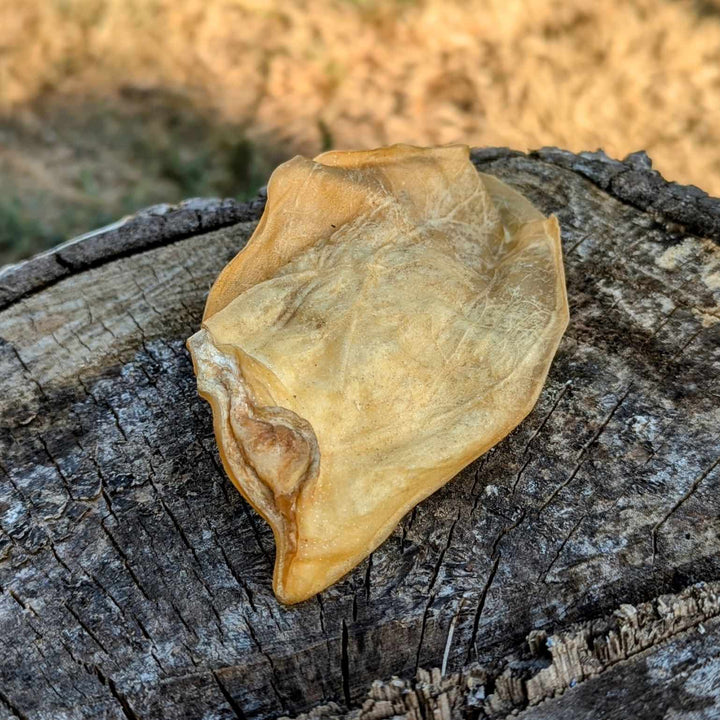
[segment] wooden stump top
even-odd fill
[[[439,706],[439,716],[501,717],[529,707],[527,718],[661,717],[666,711],[720,707],[720,380],[720,202],[696,189],[665,183],[641,153],[618,163],[599,153],[576,155],[550,148],[529,155],[495,148],[473,152],[475,164],[525,193],[544,213],[555,213],[561,223],[571,320],[536,409],[512,434],[412,512],[382,546],[341,582],[300,606],[282,607],[272,595],[273,534],[232,487],[219,464],[208,405],[198,397],[185,339],[198,328],[209,284],[251,235],[264,202],[198,201],[156,208],[0,273],[0,717],[27,719],[131,718],[264,718],[297,714],[324,702],[314,716],[334,717],[363,704],[373,680],[401,676],[395,684],[376,684],[363,716],[378,718]],[[446,664],[444,678],[415,672]]]

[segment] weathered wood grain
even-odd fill
[[[417,667],[441,665],[452,625],[448,673],[476,663],[496,679],[533,631],[552,635],[702,581],[720,581],[720,201],[661,180],[641,154],[620,163],[596,154],[577,156],[550,148],[528,156],[500,149],[476,152],[476,165],[517,187],[561,222],[571,311],[570,325],[536,409],[508,438],[411,513],[386,543],[348,577],[313,600],[288,609],[277,604],[271,590],[273,541],[269,530],[233,490],[218,462],[208,408],[198,397],[184,339],[197,328],[210,282],[247,239],[262,209],[262,201],[205,212],[202,203],[161,213],[180,213],[174,226],[151,213],[111,230],[1,274],[0,351],[0,715],[19,718],[260,718],[297,714],[319,703],[360,706],[373,679],[414,676]],[[610,673],[586,680],[560,697],[528,710],[530,717],[568,717],[572,694],[589,698]],[[709,615],[702,646],[717,658],[716,624]],[[629,689],[641,676],[630,671],[612,676]],[[557,715],[532,715],[557,702]]]
[[[321,704],[296,720],[388,720],[392,718],[449,720],[455,717],[505,717],[518,714],[527,720],[553,720],[585,718],[652,720],[681,717],[715,718],[720,712],[720,583],[699,583],[677,594],[664,595],[652,602],[622,606],[610,616],[576,624],[555,636],[533,630],[516,652],[489,668],[473,663],[457,673],[419,670],[417,678],[409,680],[398,678],[374,682],[362,707],[346,712],[336,703]]]

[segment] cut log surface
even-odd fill
[[[251,202],[193,200],[176,207],[157,207],[0,273],[0,717],[34,720],[271,718],[309,713],[309,717],[504,717],[515,712],[526,718],[718,718],[720,712],[720,202],[697,189],[664,182],[641,152],[618,162],[599,153],[573,154],[552,148],[528,154],[493,148],[472,153],[476,166],[522,191],[545,213],[555,213],[561,223],[571,322],[535,410],[511,435],[409,514],[388,540],[346,578],[310,601],[284,608],[272,595],[273,537],[227,480],[217,455],[209,406],[199,397],[184,340],[198,328],[209,285],[250,236],[263,209],[263,197]]]

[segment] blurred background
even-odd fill
[[[251,197],[278,162],[298,153],[311,155],[328,148],[365,148],[397,142],[436,144],[458,141],[478,146],[505,145],[524,150],[551,144],[575,151],[603,148],[616,158],[644,148],[665,177],[720,195],[720,0],[0,0],[0,264],[11,262],[148,205],[196,196]]]

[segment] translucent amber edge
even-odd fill
[[[196,376],[199,395],[209,402],[212,409],[214,432],[223,466],[230,480],[243,497],[270,526],[274,534],[276,553],[273,577],[273,589],[279,600],[287,604],[291,604],[300,600],[288,596],[285,590],[286,575],[295,553],[293,548],[297,543],[297,524],[279,510],[271,491],[258,476],[247,459],[244,448],[231,427],[230,413],[240,405],[247,408],[242,410],[252,416],[261,408],[255,403],[252,392],[244,377],[240,364],[233,349],[216,345],[209,330],[202,328],[186,341],[191,355]],[[315,466],[313,475],[318,474]],[[315,465],[319,466],[319,456]]]

